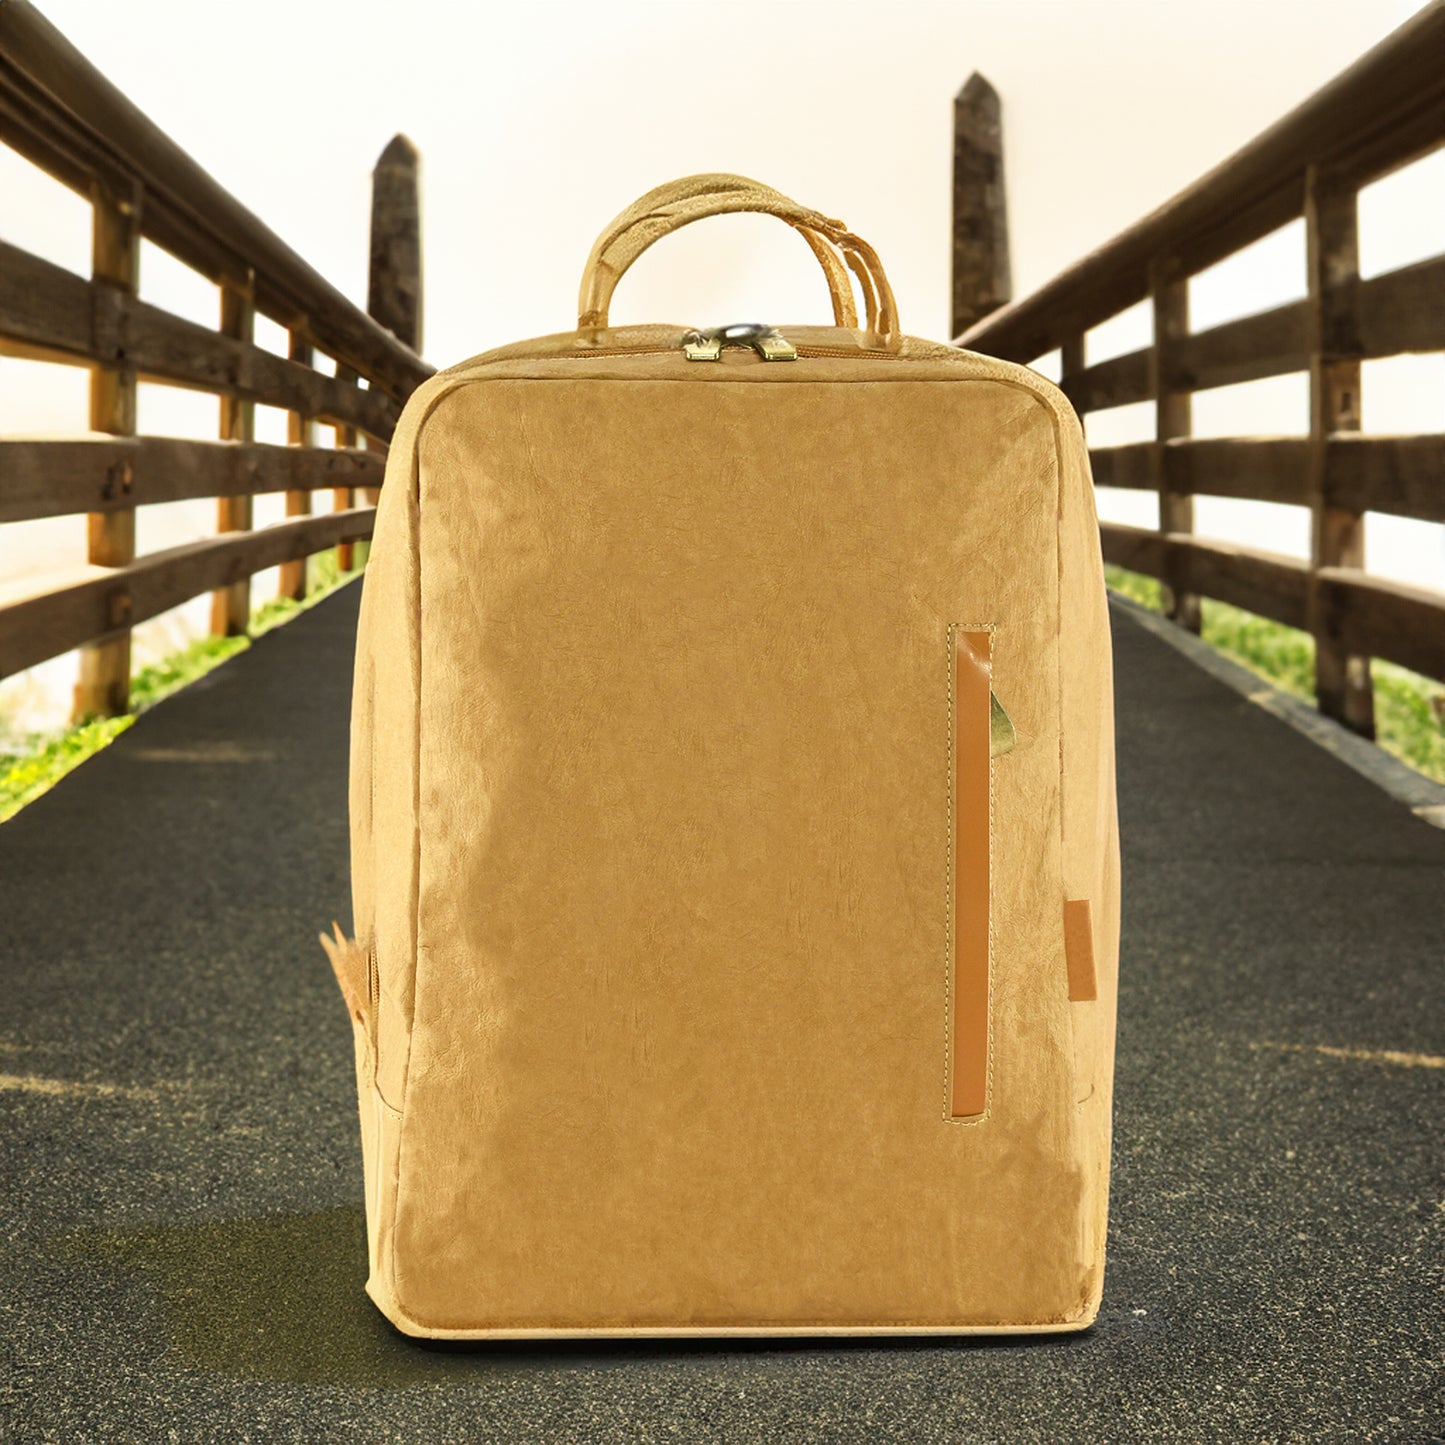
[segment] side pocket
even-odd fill
[[[952,624],[948,628],[948,703],[949,737],[947,936],[948,941],[946,1119],[961,1122],[980,1122],[987,1113],[990,1091],[992,1038],[990,989],[992,942],[991,915],[992,756],[1000,729],[992,692],[993,626]]]

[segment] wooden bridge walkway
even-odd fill
[[[348,911],[345,785],[351,649],[359,588],[352,585],[143,717],[111,747],[0,829],[1,1070],[0,1320],[9,1353],[0,1408],[15,1441],[307,1440],[770,1441],[1428,1441],[1442,1428],[1438,1388],[1445,909],[1445,834],[1157,638],[1122,607],[1115,616],[1125,905],[1110,1261],[1101,1320],[1085,1335],[1063,1339],[425,1346],[396,1335],[362,1293],[365,1253],[349,1025],[315,932]]]
[[[1163,582],[1176,645],[1126,606],[1115,611],[1124,904],[1110,1265],[1099,1323],[1071,1338],[426,1345],[396,1335],[362,1294],[365,1248],[351,1034],[315,933],[348,910],[346,779],[350,671],[359,588],[349,586],[153,711],[0,832],[0,1441],[399,1440],[830,1442],[1445,1442],[1438,1325],[1444,1217],[1439,1122],[1445,1114],[1445,834],[1180,650],[1209,597],[1313,634],[1320,710],[1366,738],[1374,731],[1372,657],[1445,681],[1445,596],[1366,569],[1364,514],[1445,522],[1445,430],[1393,437],[1360,432],[1364,362],[1445,348],[1445,255],[1361,276],[1359,192],[1445,141],[1445,0],[1431,0],[1390,38],[1218,168],[1033,295],[1010,304],[998,96],[978,78],[957,99],[953,326],[965,346],[1041,366],[1056,351],[1061,386],[1082,415],[1144,401],[1155,413],[1149,439],[1090,449],[1096,483],[1158,495],[1158,528],[1103,526],[1105,556]],[[283,595],[304,595],[307,557],[369,537],[386,444],[406,398],[423,378],[417,153],[398,137],[375,170],[369,306],[362,312],[224,190],[23,0],[0,0],[0,142],[85,198],[94,216],[91,277],[0,241],[0,354],[89,370],[90,436],[0,438],[0,525],[85,516],[89,570],[80,580],[0,601],[0,679],[80,648],[77,713],[113,715],[129,705],[131,628],[208,592],[214,633],[247,629],[254,573],[279,564]],[[1190,279],[1298,217],[1304,222],[1308,295],[1205,330],[1190,328]],[[1308,436],[1207,438],[1191,435],[1193,393],[1290,373],[1309,374]],[[1282,557],[1196,533],[1195,494],[1308,508],[1309,558]],[[177,317],[139,294],[141,240],[157,243],[218,289],[217,328]],[[156,381],[215,393],[221,406],[214,441],[136,435],[138,386]],[[138,555],[135,517],[146,505],[215,498],[217,536]],[[1151,344],[1122,356],[1091,356],[1091,334],[1142,300],[1153,312]],[[287,445],[255,440],[256,405],[288,412]],[[281,491],[288,520],[254,529],[253,497]],[[286,328],[286,357],[259,342],[258,315]]]

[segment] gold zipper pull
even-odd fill
[[[720,361],[723,346],[722,342],[718,337],[694,330],[685,334],[682,340],[682,349],[688,361]]]
[[[796,348],[774,328],[769,328],[766,332],[752,339],[752,345],[764,361],[794,361],[799,356]]]
[[[762,360],[771,362],[797,360],[798,351],[775,327],[761,323],[734,323],[727,325],[688,331],[681,340],[682,350],[689,361],[719,361],[724,347],[750,347]]]

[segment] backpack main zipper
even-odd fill
[[[879,359],[900,359],[900,353],[886,350],[796,343],[793,348],[798,358]],[[680,341],[674,344],[642,343],[627,345],[604,346],[556,354],[561,357],[580,358],[666,354],[682,351],[684,346]]]

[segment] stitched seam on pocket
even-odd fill
[[[990,1118],[993,1105],[993,1081],[996,1050],[994,1032],[994,971],[993,846],[995,803],[995,773],[991,751],[988,755],[988,792],[987,845],[988,859],[986,983],[986,1052],[984,1108],[979,1114],[960,1116],[952,1113],[953,1078],[955,1051],[954,1002],[956,869],[955,840],[957,809],[957,634],[962,631],[990,633],[990,695],[995,677],[995,651],[993,643],[999,629],[995,623],[951,623],[947,625],[945,654],[947,695],[945,898],[945,946],[943,1119],[945,1123],[967,1126],[982,1124]]]

